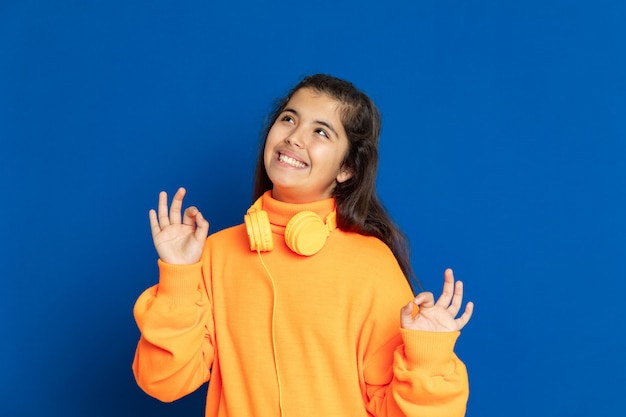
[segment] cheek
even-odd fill
[[[267,170],[267,168],[269,163],[272,157],[273,153],[272,148],[268,140],[267,142],[267,139],[264,146],[263,157],[264,164]]]
[[[275,127],[272,127],[269,131],[266,138],[265,143],[264,152],[266,153],[271,151],[276,145],[279,141],[278,136],[279,138],[278,130],[280,130]]]
[[[344,156],[341,152],[336,149],[326,150],[323,152],[319,152],[317,156],[317,160],[323,162],[324,169],[329,177],[333,177],[337,175],[341,168]]]
[[[347,164],[347,159],[349,151],[349,149],[348,145],[345,145],[340,153],[339,151],[338,154],[339,155],[341,156],[338,158],[338,162],[340,169],[344,167],[345,164]]]

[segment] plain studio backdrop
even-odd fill
[[[0,0],[0,182],[1,189],[0,416],[203,416],[205,388],[170,405],[144,395],[134,382],[130,367],[139,335],[131,312],[136,297],[159,278],[146,213],[156,205],[158,191],[188,187],[187,203],[201,207],[214,231],[240,223],[251,201],[251,183],[260,128],[273,103],[304,75],[323,71],[350,80],[376,100],[383,113],[378,190],[386,206],[412,242],[414,268],[426,289],[439,293],[444,268],[451,267],[466,284],[467,299],[476,302],[475,315],[458,340],[457,351],[469,368],[471,392],[467,416],[626,416],[626,371],[623,302],[626,292],[623,264],[626,253],[626,8],[622,1],[325,1],[293,3],[252,1],[69,1]]]

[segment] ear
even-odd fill
[[[345,167],[342,167],[339,172],[336,178],[337,183],[342,183],[346,181],[351,178],[353,175],[353,171]]]

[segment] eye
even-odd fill
[[[281,121],[287,122],[292,124],[296,123],[295,122],[294,118],[290,115],[284,115],[283,117],[282,115]]]
[[[317,129],[315,132],[322,136],[326,138],[328,138],[330,137],[326,131],[322,129]]]

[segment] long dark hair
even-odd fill
[[[377,237],[391,249],[411,287],[414,282],[421,287],[414,274],[410,261],[410,249],[408,240],[391,219],[376,193],[376,179],[378,163],[378,144],[381,126],[381,113],[371,99],[351,83],[338,78],[323,74],[318,74],[304,77],[275,107],[268,117],[262,133],[262,142],[257,161],[254,184],[253,200],[274,187],[264,167],[264,148],[266,139],[270,129],[293,95],[302,88],[309,88],[333,98],[342,103],[341,120],[349,142],[348,151],[342,165],[352,173],[351,178],[336,185],[333,194],[336,200],[338,227],[343,230]]]

